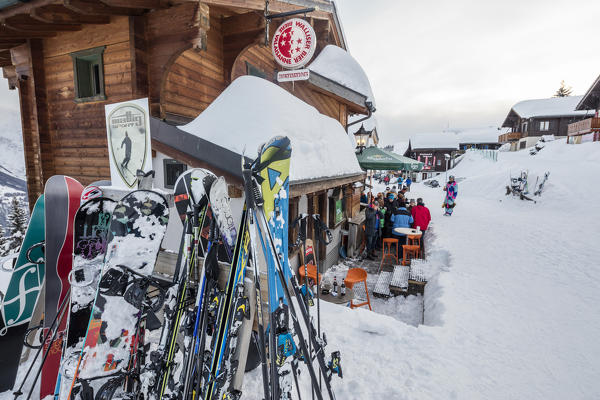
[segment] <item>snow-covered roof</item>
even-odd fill
[[[500,128],[492,126],[479,128],[459,129],[453,129],[445,132],[454,132],[460,144],[461,143],[475,144],[482,143],[497,143],[499,135],[504,134],[510,130],[506,128]]]
[[[517,103],[511,109],[522,118],[541,117],[551,117],[585,115],[589,111],[575,111],[576,107],[583,97],[584,96],[569,96],[565,97],[557,97],[542,99],[525,100]]]
[[[353,90],[367,97],[367,101],[371,101],[375,107],[375,100],[368,77],[360,65],[346,50],[334,45],[327,45],[316,58],[308,67],[308,69],[343,86]]]
[[[257,150],[261,144],[278,135],[288,136],[291,140],[292,152],[290,179],[294,181],[363,173],[356,158],[354,148],[341,124],[336,120],[319,113],[316,109],[269,81],[251,76],[243,76],[236,79],[212,102],[210,106],[191,122],[178,128],[184,131],[240,154],[245,150],[246,156],[255,157]]]
[[[419,149],[459,149],[459,142],[457,136],[453,133],[424,133],[412,136],[410,139],[410,145],[412,150]]]
[[[408,148],[409,142],[407,141],[402,141],[404,142],[399,142],[394,144],[393,147],[393,152],[400,155],[404,155],[404,154]]]

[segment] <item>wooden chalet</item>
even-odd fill
[[[404,155],[418,161],[423,162],[423,169],[414,180],[417,181],[428,179],[448,170],[454,167],[454,158],[459,150],[459,142],[453,133],[443,133],[441,134],[423,134],[414,136],[410,138],[407,149],[405,150]]]
[[[70,175],[85,184],[110,177],[104,110],[106,104],[147,97],[150,103],[152,144],[156,159],[157,178],[168,188],[181,170],[190,167],[206,167],[225,177],[234,186],[241,183],[239,172],[223,165],[223,157],[236,157],[222,149],[215,153],[209,142],[203,149],[186,147],[186,140],[191,140],[172,126],[189,122],[200,114],[233,80],[242,75],[255,75],[276,83],[276,72],[280,70],[265,42],[282,20],[267,20],[264,0],[40,0],[21,1],[0,0],[0,65],[11,89],[19,90],[29,199],[31,205],[43,191],[45,181],[54,174]],[[362,174],[291,183],[291,213],[303,212],[323,214],[338,233],[343,224],[332,215],[342,200],[344,221],[352,219],[359,211],[359,194],[352,184],[362,179]],[[284,88],[322,113],[337,120],[345,127],[349,116],[357,114],[369,115],[365,95],[323,76],[312,74],[308,81],[279,84]],[[317,35],[317,48],[313,60],[328,43],[346,49],[346,44],[334,4],[326,0],[270,0],[267,13],[279,13],[314,7],[314,11],[298,16],[309,20]],[[337,247],[331,246],[321,252],[331,261],[337,254]],[[232,197],[241,196],[240,186],[231,188]]]
[[[600,120],[599,116],[600,106],[600,77],[598,77],[577,105],[576,110],[588,110],[594,114],[590,117],[568,125],[568,135],[567,142],[573,144],[577,144],[592,141],[600,141]]]
[[[503,144],[510,143],[512,152],[534,146],[543,135],[553,135],[557,137],[566,137],[568,133],[568,126],[589,117],[589,112],[576,109],[583,96],[568,96],[543,99],[527,100],[519,102],[512,107],[504,121],[501,127],[510,128],[510,132],[499,135],[498,141]]]

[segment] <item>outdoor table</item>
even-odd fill
[[[345,304],[350,302],[354,297],[354,293],[352,289],[346,288],[346,293],[343,297],[338,294],[337,296],[333,296],[330,294],[326,294],[326,295],[321,292],[319,294],[320,299],[331,303],[338,304]],[[315,295],[315,302],[316,300],[316,293]],[[320,287],[319,290],[321,290]]]
[[[412,228],[408,228],[398,227],[400,228],[395,228],[393,229],[394,233],[401,235],[422,235],[422,231]]]

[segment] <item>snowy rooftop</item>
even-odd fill
[[[255,157],[257,150],[261,144],[278,135],[289,136],[292,146],[292,154],[290,175],[291,181],[295,181],[362,173],[354,152],[354,148],[341,124],[336,120],[321,114],[314,108],[273,83],[260,78],[249,76],[242,76],[230,84],[213,102],[209,107],[189,124],[178,127],[184,131],[240,154],[245,150],[245,156]]]
[[[481,143],[497,143],[499,135],[505,133],[510,130],[506,128],[500,128],[492,126],[487,127],[478,128],[460,129],[454,129],[445,132],[454,132],[460,144],[461,143],[470,143],[474,144]]]
[[[399,142],[394,144],[393,147],[393,152],[400,155],[404,155],[404,154],[408,148],[409,142],[410,141],[402,141],[404,142]]]
[[[587,111],[574,111],[581,100],[583,96],[568,96],[566,97],[557,97],[542,99],[527,100],[516,103],[511,109],[522,118],[541,117],[553,117],[573,115],[586,115]]]
[[[375,107],[375,100],[368,77],[360,65],[346,50],[334,45],[327,45],[316,58],[307,68],[312,71],[341,85],[366,96],[368,101],[371,101]]]
[[[411,150],[420,149],[459,149],[459,142],[457,136],[453,133],[447,132],[445,133],[424,133],[412,136],[410,139]]]

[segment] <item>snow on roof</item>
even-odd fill
[[[404,142],[399,142],[394,144],[393,147],[393,152],[400,155],[404,155],[404,154],[408,148],[409,142],[410,141],[402,141]]]
[[[459,143],[458,139],[455,134],[448,132],[446,133],[424,133],[413,136],[410,139],[410,145],[412,150],[419,149],[459,149]]]
[[[509,131],[509,128],[500,128],[493,126],[486,127],[479,128],[459,129],[453,129],[444,132],[454,132],[459,142],[460,143],[470,144],[487,143],[497,143],[499,135],[503,134]]]
[[[327,45],[316,58],[307,68],[312,71],[341,85],[366,96],[368,101],[371,101],[375,107],[375,100],[368,77],[360,65],[346,50],[334,45]]]
[[[557,97],[542,99],[525,100],[517,103],[511,109],[522,118],[541,117],[554,117],[572,115],[586,115],[587,111],[574,111],[581,100],[583,96],[568,96],[566,97]]]
[[[290,138],[292,146],[292,155],[290,173],[291,181],[362,173],[352,146],[342,125],[336,120],[321,114],[314,108],[276,85],[266,80],[251,76],[241,76],[230,84],[201,114],[188,124],[178,127],[184,131],[241,154],[246,149],[246,155],[252,158],[261,144],[278,135],[284,135]]]

